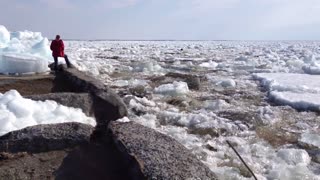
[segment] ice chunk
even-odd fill
[[[205,108],[211,110],[215,110],[220,111],[218,110],[223,110],[229,107],[230,105],[224,100],[218,99],[220,100],[213,101],[207,100],[209,101],[205,101]]]
[[[284,91],[313,92],[320,92],[320,75],[297,74],[287,73],[262,73],[253,75],[253,77],[261,81],[263,86],[264,86],[270,90]]]
[[[5,47],[6,47],[10,40],[10,34],[8,30],[7,30],[5,26],[0,25],[0,48]]]
[[[44,101],[46,102],[38,101],[31,101],[33,100],[23,98],[16,90],[11,90],[0,96],[0,136],[6,133],[24,128],[30,126],[41,124],[49,124],[71,122],[77,122],[87,124],[94,126],[96,123],[94,119],[86,116],[80,109],[71,108],[64,106],[60,105],[53,101]]]
[[[305,73],[315,75],[320,75],[320,64],[319,64],[315,62],[314,61],[311,65],[307,65],[302,67],[302,69],[303,69]]]
[[[158,64],[155,62],[144,62],[146,63],[142,63],[135,67],[133,69],[134,72],[154,72],[152,73],[157,72],[162,72],[164,71],[162,67]]]
[[[184,95],[188,93],[189,91],[189,90],[188,86],[186,82],[178,82],[176,81],[171,84],[165,84],[160,86],[156,88],[155,88],[154,92],[158,94],[168,95],[175,96]]]
[[[225,80],[220,80],[215,82],[216,85],[221,86],[225,88],[232,88],[236,87],[236,82],[234,80],[230,79],[223,79]]]
[[[34,72],[39,73],[43,72],[48,71],[48,61],[47,61],[42,58],[35,56],[24,54],[26,55],[18,54],[5,54],[7,55],[3,55],[1,64],[0,65],[0,72],[5,73],[27,73]]]
[[[277,168],[271,171],[267,177],[268,179],[295,180],[320,180],[320,177],[312,173],[306,166],[302,165],[297,165],[299,166],[280,166]]]
[[[305,166],[309,165],[309,164],[311,160],[310,156],[308,154],[305,150],[297,149],[281,149],[277,152],[277,156],[284,160],[287,164],[292,165],[305,165]]]
[[[32,32],[28,31],[18,32],[14,32],[10,33],[5,27],[0,25],[0,73],[19,73],[17,74],[25,73],[37,73],[44,72],[48,71],[48,63],[49,59],[52,59],[51,54],[49,47],[49,42],[47,38],[43,38],[40,32]]]
[[[146,86],[148,85],[147,81],[143,80],[136,79],[132,79],[130,80],[117,80],[113,82],[113,85],[118,87],[133,86],[133,87],[136,86]]]
[[[271,100],[278,104],[283,105],[289,105],[295,108],[303,110],[311,110],[320,111],[320,95],[319,97],[320,89],[320,85],[319,83],[320,79],[319,75],[298,74],[272,73],[262,73],[260,74],[255,74],[254,77],[261,81],[263,86],[264,86],[270,91],[269,96]]]
[[[259,117],[261,117],[257,120],[259,120],[261,124],[266,125],[272,124],[278,121],[279,120],[272,109],[271,108],[270,106],[265,106],[267,107],[262,107],[258,109]]]
[[[125,118],[118,119],[117,122],[126,123],[130,122],[130,119],[127,117],[123,117]]]
[[[320,135],[316,134],[309,133],[306,133],[302,134],[300,139],[299,141],[306,144],[311,145],[320,149]]]
[[[211,61],[207,62],[205,62],[200,64],[199,66],[202,67],[214,69],[218,66],[218,63]]]
[[[286,92],[282,92],[272,91],[269,95],[270,99],[276,103],[282,105],[288,105],[297,109],[302,110],[307,110],[320,111],[320,95],[317,93],[304,93]]]
[[[237,61],[245,61],[245,62],[249,60],[247,59],[249,58],[242,56],[239,57],[234,60]]]

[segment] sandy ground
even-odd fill
[[[18,90],[20,94],[24,96],[28,95],[41,94],[46,94],[51,92],[51,89],[53,85],[53,81],[54,77],[53,75],[35,75],[33,76],[0,76],[0,93],[4,93],[12,89]]]

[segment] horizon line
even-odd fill
[[[92,39],[88,39],[66,38],[62,40],[69,41],[192,41],[196,42],[205,41],[231,41],[229,42],[234,41],[320,41],[320,39],[310,40],[311,39],[305,40],[301,39],[293,40],[285,40],[287,39],[279,40],[253,40],[247,40],[243,39],[243,40],[232,39],[228,40],[229,39],[223,39],[219,40],[219,39],[214,40],[210,40],[192,39],[103,39],[105,38],[98,39],[100,38]],[[51,40],[55,40],[53,39],[48,39]]]

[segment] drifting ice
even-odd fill
[[[320,76],[318,75],[299,74],[281,73],[262,73],[253,75],[255,78],[261,81],[262,85],[270,91],[269,98],[278,104],[283,105],[288,105],[293,107],[297,109],[305,110],[309,110],[320,111],[320,100],[319,95],[320,91],[320,87],[318,82],[320,81]]]

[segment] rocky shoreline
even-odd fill
[[[51,92],[29,93],[22,93],[26,97],[35,100],[54,100],[63,105],[82,109],[85,114],[96,117],[97,127],[75,123],[69,123],[50,125],[41,125],[27,128],[6,134],[0,138],[0,179],[216,179],[212,171],[183,146],[175,140],[154,130],[132,122],[120,122],[114,121],[127,116],[126,106],[120,97],[110,89],[97,80],[86,75],[74,68],[68,69],[60,65],[60,70],[52,81]],[[25,80],[27,85],[31,80]]]

